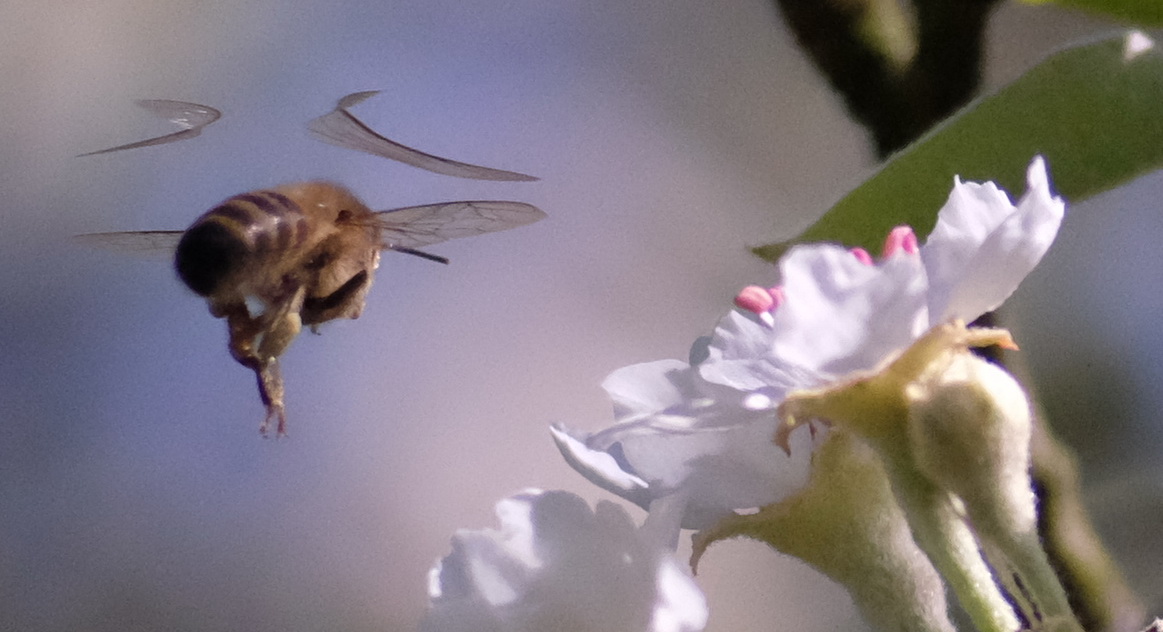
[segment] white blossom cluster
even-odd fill
[[[700,630],[707,614],[701,592],[670,556],[681,529],[705,529],[738,511],[771,505],[801,490],[808,478],[814,432],[793,433],[786,451],[776,444],[777,408],[791,392],[826,387],[891,360],[934,326],[956,319],[968,322],[998,307],[1038,263],[1056,237],[1065,204],[1051,193],[1045,163],[1037,157],[1027,171],[1028,190],[1016,204],[994,184],[956,181],[931,233],[922,245],[906,226],[891,232],[877,261],[864,251],[831,244],[796,245],[778,262],[780,286],[746,289],[709,337],[696,341],[688,361],[664,360],[626,367],[613,372],[602,384],[613,400],[616,424],[592,434],[556,425],[552,434],[566,461],[590,481],[650,512],[645,525],[637,530],[623,511],[603,502],[592,512],[579,498],[561,493],[519,495],[499,504],[502,531],[462,532],[454,538],[454,550],[433,573],[430,614],[424,629],[430,632],[460,630]]]

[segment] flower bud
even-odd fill
[[[972,528],[991,554],[991,562],[1008,585],[1011,573],[1032,603],[1026,617],[1037,619],[1039,629],[1077,632],[1081,630],[1040,542],[1037,532],[1036,501],[1030,477],[1031,406],[1019,383],[1004,370],[960,348],[950,348],[943,359],[932,362],[930,369],[907,387],[909,448],[916,468],[933,483],[961,500]]]
[[[1031,424],[1030,405],[1021,387],[1007,372],[964,349],[950,351],[945,366],[920,378],[907,387],[906,393],[909,399],[908,433],[912,455],[919,470],[937,485],[959,496],[965,504],[977,531],[1002,529],[1023,533],[1032,532],[1036,526],[1035,499],[1029,479]]]

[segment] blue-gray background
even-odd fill
[[[0,6],[0,620],[3,630],[409,630],[423,615],[426,573],[456,528],[494,526],[493,502],[523,487],[563,488],[603,498],[562,463],[547,434],[551,421],[596,429],[610,422],[609,402],[597,385],[610,370],[635,362],[678,356],[724,312],[738,287],[774,278],[743,246],[792,235],[869,172],[874,164],[864,137],[798,50],[768,0],[714,2],[493,0],[179,2],[53,0]],[[530,228],[432,248],[454,260],[448,268],[409,257],[386,256],[364,317],[300,338],[285,357],[291,439],[263,442],[255,431],[262,414],[251,377],[226,355],[224,325],[176,281],[166,261],[133,259],[75,246],[69,235],[93,231],[178,228],[223,198],[238,192],[306,178],[336,178],[378,208],[471,198],[520,199],[540,205],[551,217]],[[1055,248],[1018,294],[1012,324],[1055,412],[1076,417],[1066,434],[1082,455],[1091,501],[1139,588],[1163,603],[1159,517],[1163,428],[1159,335],[1163,177],[1153,176],[1073,209]],[[698,578],[712,605],[711,630],[852,629],[858,619],[840,587],[755,543],[731,542],[712,549]],[[539,175],[538,184],[490,183],[442,177],[310,140],[303,125],[347,92],[384,89],[358,113],[387,136],[441,155]],[[990,26],[988,85],[1002,84],[1063,43],[1113,26],[1050,8],[1005,6]],[[170,98],[212,104],[226,115],[194,142],[80,159],[73,155],[169,131],[131,103],[136,98]]]

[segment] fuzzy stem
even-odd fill
[[[884,447],[882,454],[895,453],[885,461],[895,493],[908,518],[915,539],[945,579],[979,632],[1013,632],[1019,628],[1020,624],[1009,603],[996,585],[990,569],[981,554],[975,536],[955,507],[949,493],[937,487],[909,464],[910,457],[890,447]]]
[[[1044,619],[1061,621],[1060,629],[1081,632],[1082,628],[1075,619],[1066,594],[1042,547],[1036,532],[1016,534],[1005,538],[992,538],[994,544],[1010,564]]]

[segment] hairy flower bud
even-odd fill
[[[1035,500],[1029,478],[1031,425],[1030,404],[1018,383],[1002,369],[964,350],[950,352],[946,364],[908,386],[908,433],[913,457],[919,470],[939,486],[957,495],[966,505],[976,529],[1030,532],[1036,528]]]
[[[903,352],[871,371],[859,372],[829,387],[792,393],[778,409],[783,420],[776,441],[785,446],[790,432],[798,425],[818,419],[855,432],[875,446],[884,461],[899,503],[904,509],[917,541],[948,581],[980,629],[999,630],[1014,629],[1014,615],[993,582],[1016,588],[1031,602],[1022,615],[1041,626],[1051,621],[1067,630],[1079,630],[1064,593],[1040,545],[1036,530],[1036,507],[1029,477],[1031,426],[1030,406],[1019,384],[1003,370],[973,355],[969,348],[993,345],[1016,348],[1006,330],[969,328],[956,320],[934,327]],[[980,550],[990,555],[989,565],[982,559]]]

